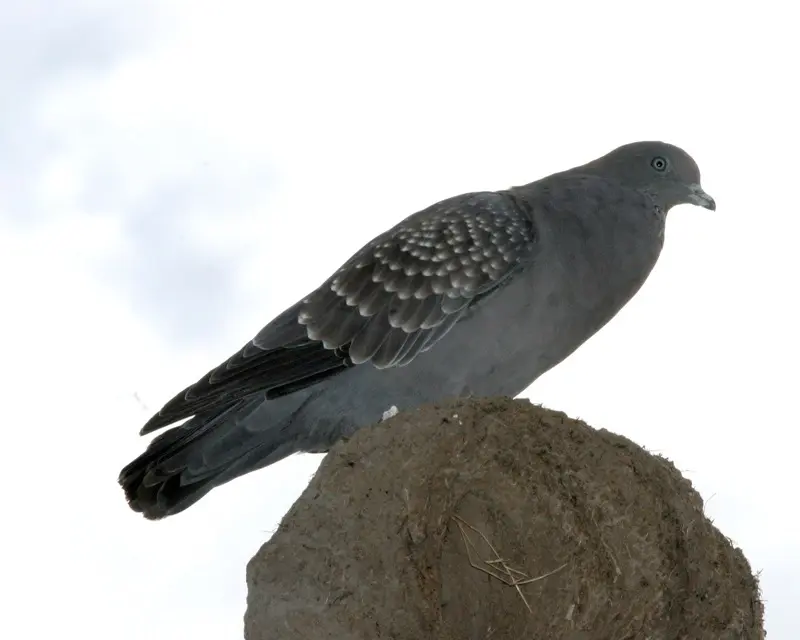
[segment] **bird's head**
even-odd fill
[[[691,156],[679,147],[664,142],[647,141],[627,144],[590,163],[587,167],[597,168],[605,175],[612,175],[627,186],[638,189],[648,194],[664,212],[679,204],[693,204],[712,210],[716,208],[715,200],[702,189],[698,165]]]

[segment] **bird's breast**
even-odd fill
[[[620,216],[567,217],[539,224],[540,248],[534,261],[508,285],[478,305],[473,314],[457,325],[443,343],[442,355],[457,361],[463,344],[469,344],[469,362],[461,374],[465,389],[483,395],[517,395],[538,377],[570,355],[603,326],[627,303],[643,284],[656,262],[663,242],[663,229],[654,216],[641,221]],[[650,212],[640,210],[645,217]]]

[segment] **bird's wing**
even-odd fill
[[[473,302],[499,288],[516,270],[529,262],[536,245],[535,231],[527,203],[509,191],[472,193],[447,199],[415,214],[363,247],[319,288],[271,322],[237,353],[170,401],[141,429],[144,434],[186,417],[208,410],[219,410],[255,392],[264,392],[266,398],[278,397],[316,383],[352,366],[369,362],[377,368],[403,366],[441,340]]]

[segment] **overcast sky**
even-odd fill
[[[226,485],[177,517],[153,524],[130,511],[115,481],[120,468],[146,446],[137,429],[163,402],[242,345],[272,317],[315,286],[362,244],[403,217],[441,198],[470,190],[507,188],[579,164],[633,139],[662,139],[685,147],[698,161],[717,212],[684,206],[671,211],[663,257],[641,292],[609,325],[564,363],[532,385],[524,396],[626,436],[674,461],[707,500],[706,512],[761,573],[770,638],[800,637],[800,522],[797,499],[798,268],[797,152],[799,140],[795,65],[800,53],[787,3],[760,2],[757,9],[710,3],[544,3],[404,2],[392,13],[373,2],[143,1],[131,4],[97,0],[31,0],[0,3],[0,284],[4,306],[0,339],[4,445],[0,481],[6,523],[1,554],[6,595],[0,637],[51,638],[74,628],[86,639],[211,640],[240,637],[245,606],[245,565],[303,489],[322,457],[302,454]]]

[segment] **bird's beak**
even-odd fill
[[[694,184],[690,186],[689,197],[689,201],[693,204],[700,206],[713,211],[716,209],[716,204],[713,198],[705,192],[699,184]]]

